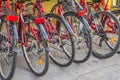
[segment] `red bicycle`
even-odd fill
[[[105,10],[107,10],[108,9],[106,3],[105,5],[105,0],[92,0],[93,3],[90,5],[92,6],[87,5],[87,1],[85,0],[80,0],[80,4],[77,3],[79,2],[72,0],[69,1],[74,1],[74,6],[73,4],[74,9],[77,9],[73,11],[75,11],[79,12],[79,10],[81,11],[88,12],[87,16],[85,16],[89,23],[91,28],[91,32],[93,33],[92,36],[92,45],[94,57],[95,55],[98,58],[103,59],[108,58],[114,55],[118,49],[119,47],[120,34],[119,36],[120,25],[119,22],[114,14],[108,11],[105,11],[96,12],[96,10],[99,10],[100,4],[102,4]],[[89,8],[87,7],[89,6]]]
[[[39,16],[39,18],[43,18],[48,22],[44,23],[43,24],[46,31],[51,44],[50,44],[52,48],[52,50],[50,56],[50,57],[55,63],[56,64],[62,67],[64,67],[68,66],[73,62],[75,53],[74,42],[75,42],[75,38],[74,34],[72,30],[66,22],[65,19],[63,19],[56,15],[52,13],[46,14],[44,10],[44,8],[40,0],[36,0],[36,2],[34,3],[30,3],[26,5],[29,11],[31,10],[33,12],[29,12],[32,14],[36,16]]]
[[[105,11],[95,12],[92,6],[89,6],[89,10],[88,8],[87,1],[85,0],[80,0],[80,4],[78,1],[74,0],[67,1],[65,0],[61,0],[63,1],[57,0],[60,1],[60,2],[53,7],[53,9],[57,9],[58,5],[63,5],[63,10],[66,11],[71,11],[71,10],[80,14],[77,15],[82,16],[83,20],[86,20],[83,18],[87,17],[85,18],[87,19],[89,23],[91,28],[90,32],[92,33],[92,46],[93,50],[92,52],[94,55],[95,56],[102,59],[108,58],[114,55],[118,49],[119,47],[119,43],[120,37],[119,32],[120,28],[119,30],[120,25],[119,22],[115,16],[115,15],[107,11]],[[100,0],[91,0],[94,2],[98,2],[98,4]],[[87,11],[89,13],[86,15]],[[85,22],[87,21],[82,21]]]
[[[89,12],[87,16],[88,20],[93,31],[93,34],[96,35],[96,39],[95,37],[93,40],[95,39],[95,42],[93,42],[93,50],[94,48],[93,52],[94,56],[96,56],[98,58],[103,59],[111,57],[116,53],[119,47],[119,39],[120,41],[119,30],[120,26],[119,22],[114,14],[106,10],[108,10],[108,9],[106,5],[104,0],[92,0],[93,2],[89,8],[90,11]],[[100,10],[100,7],[98,7],[102,4],[105,10],[105,11]],[[98,51],[96,50],[99,49]],[[100,39],[97,39],[98,38]],[[101,52],[102,51],[104,52]]]
[[[18,41],[17,27],[16,22],[18,21],[18,17],[10,8],[9,0],[0,0],[0,79],[3,80],[9,80],[13,77],[16,67],[17,52],[18,54],[19,52],[17,45]]]
[[[37,18],[39,17],[33,18],[29,13],[26,8],[25,3],[24,5],[25,0],[17,0],[15,3],[15,9],[16,13],[18,8],[19,12],[19,18],[18,27],[19,43],[21,44],[23,53],[26,61],[29,67],[34,74],[38,76],[42,76],[47,72],[49,65],[49,56],[50,48],[48,36],[42,24],[43,22],[44,24],[45,20],[44,18]]]
[[[75,53],[76,51],[74,62],[78,63],[82,63],[88,60],[90,56],[92,49],[91,39],[90,34],[90,27],[87,21],[84,17],[84,16],[87,12],[87,8],[85,11],[85,9],[81,9],[81,11],[78,11],[80,10],[76,7],[83,7],[81,6],[75,6],[80,3],[79,2],[75,0],[58,0],[58,1],[53,7],[51,10],[51,12],[56,14],[60,16],[63,16],[68,22],[70,26],[74,32],[74,34],[75,32],[78,38],[78,40],[75,46]],[[72,12],[73,11],[75,12]]]

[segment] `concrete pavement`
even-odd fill
[[[73,63],[71,66],[64,68],[59,67],[56,65],[51,61],[50,62],[49,69],[46,75],[42,77],[38,77],[33,74],[32,73],[26,64],[22,54],[17,55],[19,56],[17,62],[17,68],[14,76],[12,80],[120,80],[120,55],[117,54],[111,58],[104,60],[100,60],[92,56],[90,58],[87,62],[81,64],[77,64]]]

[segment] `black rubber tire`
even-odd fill
[[[74,47],[74,42],[73,42],[70,33],[69,33],[69,36],[70,36],[70,42],[72,47],[72,52],[70,56],[68,56],[69,54],[66,53],[65,51],[64,53],[67,57],[69,57],[69,60],[66,63],[61,63],[56,60],[55,60],[55,58],[52,56],[52,53],[50,54],[50,57],[52,59],[53,62],[59,66],[61,67],[66,67],[69,66],[70,64],[72,64],[73,61],[75,56],[75,47]],[[46,20],[47,20],[47,18],[53,18],[56,19],[59,21],[63,24],[63,26],[64,26],[63,22],[59,16],[55,15],[56,14],[50,13],[46,15]],[[68,30],[64,27],[65,29]],[[61,29],[59,28],[59,29]],[[60,30],[59,30],[60,31]],[[67,32],[68,32],[68,31]],[[57,54],[57,53],[56,54]],[[70,57],[71,56],[71,57]]]
[[[1,80],[11,80],[14,75],[16,68],[17,55],[17,53],[13,53],[13,59],[12,63],[13,61],[11,71],[10,70],[10,74],[7,78],[3,77],[0,73]]]
[[[10,71],[7,77],[4,77],[4,74],[0,73],[0,79],[3,80],[11,80],[15,72],[16,66],[17,54],[15,51],[12,55],[13,56],[9,56],[12,57],[12,62]],[[12,31],[13,32],[11,36],[12,36],[13,39],[14,32],[13,25],[7,27],[12,27],[7,30]],[[14,40],[13,40],[12,44],[13,43],[12,45],[14,45]],[[4,23],[3,21],[2,23]],[[6,21],[5,23],[7,23]],[[3,27],[5,27],[4,25]],[[2,27],[2,26],[1,25],[1,27]],[[10,30],[10,29],[11,29],[12,30]],[[1,32],[1,31],[0,30],[0,32]],[[8,38],[8,40],[9,40],[9,39]],[[2,69],[1,68],[1,70],[2,70]]]
[[[120,41],[120,33],[119,35],[120,31],[120,24],[118,20],[115,16],[115,15],[107,11],[99,11],[101,12],[97,12],[97,13],[93,15],[96,17],[99,15],[104,14],[105,15],[109,15],[116,23],[118,31],[118,38],[116,42],[117,42],[114,48],[110,47],[111,46],[106,43],[111,50],[112,51],[110,51],[107,53],[103,55],[103,54],[96,52],[92,51],[94,52],[92,52],[94,56],[100,59],[104,59],[112,57],[117,51],[119,49]],[[93,17],[92,17],[89,21],[90,25],[91,23],[94,19]],[[105,25],[105,21],[104,20],[103,25]]]
[[[119,15],[120,11],[120,10],[115,10],[114,12],[114,10],[110,12],[114,13],[112,14]],[[99,5],[96,9],[98,9],[95,11],[99,12],[100,11],[105,11],[101,9]],[[118,15],[118,19],[120,22],[120,17]],[[117,53],[120,54],[120,50],[118,50]]]
[[[80,58],[79,56],[78,58],[77,60],[75,57],[74,62],[78,63],[82,63],[88,60],[92,51],[92,44],[90,34],[90,32],[87,28],[87,26],[85,26],[81,18],[81,17],[78,16],[77,13],[73,12],[66,12],[64,15],[65,19],[67,16],[71,16],[74,17],[80,21],[81,21],[81,22],[84,26],[84,32],[80,32],[85,35],[87,34],[87,36],[82,37],[87,41],[83,42],[86,44],[83,44],[87,46],[85,47],[84,45],[85,49],[87,49],[87,51],[85,51],[84,55],[85,53],[85,55],[81,60]],[[77,55],[77,51],[75,51],[76,53],[76,57]],[[81,54],[83,53],[81,52],[82,53],[78,53],[80,54],[79,55],[80,57],[80,55]],[[77,30],[78,34],[80,31],[78,32]],[[89,48],[88,46],[89,43]],[[72,19],[73,19],[73,18],[72,17]],[[81,36],[82,36],[82,35],[81,34]],[[87,39],[86,40],[86,38],[87,38]],[[80,50],[81,50],[81,49],[80,48]]]
[[[27,54],[26,50],[24,45],[22,45],[23,54],[24,54],[25,60],[26,60],[27,64],[32,72],[37,76],[42,76],[45,75],[47,72],[49,67],[49,51],[46,50],[47,45],[46,45],[46,40],[41,41],[42,41],[44,46],[43,48],[45,50],[45,53],[43,54],[45,59],[45,61],[44,64],[45,64],[44,68],[42,69],[42,71],[37,70],[32,67],[33,66],[32,64],[31,65],[29,60],[30,60]],[[25,23],[27,19],[31,19],[32,21],[33,17],[30,15],[24,17]],[[27,33],[26,35],[30,35],[32,38],[36,40],[36,38],[34,37],[34,34],[31,33],[31,34],[30,33]],[[38,43],[41,44],[41,43],[37,42],[37,46],[38,46]],[[22,37],[23,35],[21,37],[21,39],[23,40]],[[36,61],[36,64],[39,63]],[[21,30],[21,34],[22,34],[22,30]],[[41,34],[39,34],[40,36]],[[31,35],[31,34],[33,34]],[[37,53],[38,54],[38,52]],[[40,52],[39,53],[40,54]],[[28,26],[29,27],[29,26]],[[28,38],[28,37],[27,37]],[[39,47],[38,47],[39,48]]]
[[[92,47],[90,35],[90,31],[86,28],[86,32],[88,33],[88,37],[90,40],[90,46],[88,51],[89,52],[85,54],[87,54],[84,58],[80,60],[81,59],[78,60],[74,59],[74,62],[77,63],[82,63],[88,60],[92,51]],[[70,16],[70,15],[75,17],[81,21],[82,21],[83,24],[83,21],[82,20],[76,13],[69,11],[65,13],[64,16],[65,17]],[[56,3],[52,8],[50,12],[53,13],[54,11],[58,6],[63,4],[63,2],[59,3]],[[86,45],[87,45],[87,44],[86,43]],[[75,50],[75,52],[76,52],[76,51]]]

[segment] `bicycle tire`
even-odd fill
[[[85,58],[81,58],[79,57],[79,59],[76,59],[76,58],[74,60],[75,63],[82,63],[88,60],[90,56],[91,53],[91,50],[92,50],[91,39],[90,39],[90,31],[87,28],[85,29],[88,34],[88,38],[90,42],[89,43],[91,47],[88,49],[88,51],[85,53],[86,55],[83,56]],[[82,19],[74,12],[69,11],[64,13],[64,17],[67,17],[67,16],[72,16],[72,17],[76,18],[79,20],[83,23]],[[58,3],[53,6],[50,12],[52,12],[53,13],[59,5],[62,5],[62,2],[61,3]],[[75,51],[76,52],[77,50]],[[78,56],[76,55],[76,56]],[[84,25],[84,24],[83,24]],[[77,31],[78,32],[78,31]],[[87,45],[87,44],[86,44]],[[87,47],[87,46],[86,46]],[[87,48],[86,48],[87,49]],[[77,54],[77,53],[76,53]],[[80,56],[80,55],[79,56]]]
[[[53,62],[59,66],[61,67],[66,67],[69,66],[70,64],[72,64],[73,60],[74,60],[75,54],[74,53],[75,53],[75,47],[74,47],[74,42],[72,41],[72,37],[71,37],[70,33],[68,34],[69,35],[69,40],[70,42],[69,42],[71,46],[71,52],[68,51],[67,48],[64,47],[64,49],[63,49],[63,46],[62,43],[60,45],[59,47],[60,47],[60,49],[62,49],[63,51],[60,52],[60,56],[65,57],[64,59],[67,58],[66,62],[65,61],[63,61],[63,59],[61,59],[61,57],[59,57],[59,51],[58,52],[55,52],[55,54],[53,52],[51,52],[50,57],[52,59]],[[64,28],[66,30],[66,34],[68,32],[64,25],[63,22],[59,16],[55,15],[56,14],[50,13],[46,15],[46,21],[48,18],[52,18],[58,20],[61,24],[63,24],[63,26],[61,27],[60,25],[58,31],[60,33],[61,29]],[[61,42],[62,40],[61,38],[59,38]],[[62,46],[62,48],[60,46]],[[53,49],[52,51],[54,51]],[[64,53],[62,54],[62,52]],[[69,57],[68,55],[70,55]],[[58,58],[60,58],[59,60]],[[56,45],[58,46],[57,44]]]
[[[115,11],[113,11],[115,10],[111,11],[116,17],[117,15],[118,20],[120,21],[119,15],[120,11],[119,10]],[[97,10],[95,11],[105,11],[107,10],[103,10],[99,7],[101,6],[96,7]],[[120,50],[118,50],[117,53],[120,54]]]
[[[99,59],[105,59],[113,56],[117,51],[119,47],[119,44],[120,44],[120,34],[119,33],[120,33],[120,25],[118,19],[115,17],[115,15],[113,15],[113,14],[107,11],[101,11],[94,14],[94,15],[97,18],[98,16],[103,14],[103,15],[107,15],[109,17],[110,16],[111,19],[113,19],[113,20],[116,24],[117,27],[116,28],[117,30],[116,30],[118,33],[117,34],[118,34],[118,39],[114,41],[116,42],[116,45],[114,47],[113,46],[111,46],[112,44],[110,44],[110,41],[107,42],[105,41],[105,44],[107,44],[108,47],[109,47],[110,50],[108,52],[107,51],[102,52],[101,54],[100,52],[96,52],[93,50],[93,52],[92,52],[95,57],[99,58]],[[102,25],[104,26],[104,29],[106,28],[105,23],[107,21],[104,19],[104,21],[103,21]],[[89,23],[91,24],[94,19],[93,17],[89,20]],[[107,32],[104,33],[107,34]],[[107,52],[107,53],[104,53],[104,52]],[[106,36],[107,37],[107,36]],[[94,49],[94,48],[93,48]],[[96,49],[97,50],[97,49]],[[104,53],[104,54],[103,53]]]
[[[49,52],[49,51],[46,50],[47,45],[46,44],[45,40],[42,41],[42,44],[36,41],[36,38],[35,38],[33,33],[29,31],[26,35],[27,35],[27,40],[29,40],[31,38],[32,39],[31,44],[33,45],[32,49],[34,46],[35,52],[33,49],[34,53],[33,54],[35,55],[30,54],[32,55],[29,55],[29,52],[32,52],[31,50],[29,51],[29,46],[27,49],[23,44],[22,47],[23,53],[28,66],[29,66],[30,70],[37,76],[42,76],[46,74],[48,70],[49,66],[49,54],[48,56]],[[25,25],[28,18],[28,20],[33,20],[33,17],[30,15],[24,17]],[[36,60],[34,61],[33,59],[33,63],[31,59],[34,58],[34,60],[36,56]],[[22,38],[24,37],[21,36],[22,41],[23,39]],[[40,34],[36,33],[38,34],[38,36],[42,34]],[[35,23],[34,27],[36,25]],[[42,53],[43,51],[44,53],[45,54]],[[35,63],[36,66],[34,66]],[[32,56],[34,57],[31,57]]]
[[[0,30],[1,35],[0,33],[1,36],[0,43],[2,49],[2,42],[4,45],[2,38],[6,38],[5,43],[6,46],[8,42],[8,46],[5,48],[10,48],[11,48],[11,49],[7,49],[6,50],[6,52],[5,53],[7,54],[6,57],[7,58],[8,56],[8,60],[2,61],[1,59],[0,65],[1,63],[1,67],[0,78],[3,80],[11,80],[15,72],[16,67],[17,53],[13,51],[12,51],[12,46],[10,47],[10,43],[12,45],[14,45],[15,40],[14,42],[13,38],[14,32],[13,25],[10,23],[6,23],[8,22],[3,20],[1,24],[0,23],[1,27]],[[4,28],[1,28],[3,27],[7,28],[6,31],[8,30],[7,34],[6,32],[7,35],[5,35],[5,31],[2,32],[3,29],[4,31]],[[1,54],[5,59],[5,54],[3,54],[2,52]],[[4,62],[8,65],[3,66],[2,64],[5,64],[2,62]],[[12,44],[11,41],[8,40],[10,40],[10,36],[12,40]],[[2,25],[5,23],[7,25]],[[9,71],[7,68],[7,67],[10,69]],[[8,54],[7,52],[7,50],[8,50]],[[8,72],[3,72],[6,71]],[[8,67],[9,66],[11,67]],[[6,74],[7,73],[9,74]]]
[[[79,22],[77,23],[76,22],[72,24],[72,25],[82,23],[80,24],[84,26],[79,26],[81,25],[78,26],[84,28],[83,29],[83,31],[79,29],[78,31],[76,30],[78,37],[80,38],[80,41],[77,41],[81,43],[79,44],[82,45],[78,47],[80,47],[77,52],[77,47],[76,49],[75,53],[76,52],[75,56],[76,54],[75,60],[74,58],[74,62],[78,63],[82,63],[88,60],[92,51],[92,43],[91,45],[92,42],[91,41],[90,32],[84,24],[81,18],[81,17],[78,16],[77,13],[73,12],[66,12],[64,15],[65,19],[66,18],[70,16],[73,16],[71,17],[72,19],[72,20],[76,18],[76,21],[78,18]],[[77,25],[72,27],[74,27],[74,31],[76,26],[78,27]],[[82,41],[81,39],[85,39],[85,41]],[[83,52],[79,52],[83,50],[84,50]],[[80,43],[76,43],[77,46],[78,44]],[[83,46],[84,49],[82,49]],[[82,55],[83,53],[84,55],[85,56]],[[82,57],[82,58],[79,57],[83,56]],[[89,43],[89,48],[88,46]],[[72,22],[74,22],[73,20]],[[77,58],[78,56],[78,60]],[[83,45],[82,43],[83,42]]]

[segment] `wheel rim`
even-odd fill
[[[10,37],[13,37],[11,32],[9,37],[8,34],[5,26],[7,26],[4,22],[1,28],[0,34],[1,38],[0,43],[0,66],[1,76],[4,78],[8,78],[11,74],[10,75],[11,71],[12,67],[13,67],[13,63],[14,55],[12,49],[12,44],[9,42],[11,42],[9,38]]]

